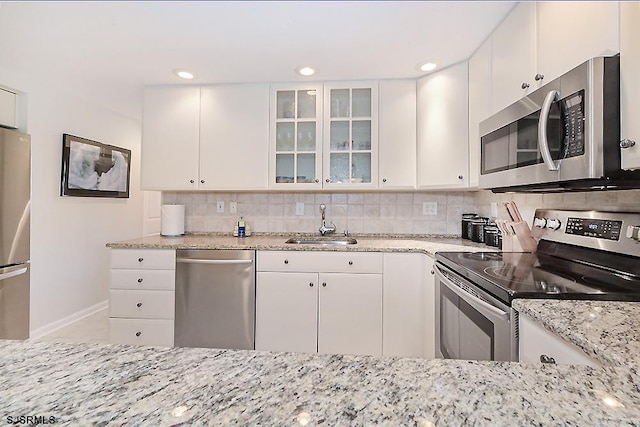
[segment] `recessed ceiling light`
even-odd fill
[[[296,69],[296,72],[301,75],[306,76],[310,76],[314,74],[315,72],[316,71],[312,68],[308,66],[301,66]]]
[[[187,79],[190,80],[195,78],[195,75],[192,73],[186,70],[182,69],[175,69],[173,72],[179,77],[183,79]]]
[[[431,71],[437,68],[437,63],[434,61],[430,60],[419,65],[419,69],[422,71]]]

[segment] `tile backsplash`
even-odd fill
[[[550,208],[640,211],[640,190],[535,194],[504,193],[498,195],[489,191],[459,192],[410,192],[308,193],[273,192],[264,193],[194,192],[163,192],[162,199],[164,204],[184,204],[186,208],[186,232],[231,232],[236,221],[242,214],[250,224],[253,232],[291,232],[316,233],[320,225],[319,205],[323,203],[327,205],[326,216],[327,223],[334,222],[339,233],[345,230],[354,233],[460,235],[460,220],[462,212],[474,212],[491,217],[491,202],[516,201],[524,218],[531,224],[535,209],[541,207]],[[423,215],[424,202],[437,202],[437,215]],[[304,216],[296,215],[296,203],[304,203]],[[229,202],[236,202],[238,212],[234,214],[229,213]],[[224,201],[224,213],[217,213],[217,201]]]
[[[161,201],[165,204],[185,204],[186,232],[231,232],[236,221],[242,214],[255,232],[292,232],[317,233],[321,219],[319,207],[322,202],[327,206],[326,213],[327,223],[334,222],[339,233],[346,229],[351,233],[418,234],[460,235],[460,220],[462,212],[476,212],[475,192],[405,192],[309,193],[271,192],[267,193],[189,192],[163,192]],[[423,202],[437,202],[437,213],[433,215],[423,215]],[[296,215],[296,203],[304,203],[304,216]],[[229,202],[237,202],[237,213],[230,214]],[[217,213],[217,201],[224,201],[224,213]]]

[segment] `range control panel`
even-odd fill
[[[640,257],[640,212],[614,212],[558,210],[548,209],[537,209],[534,216],[533,225],[534,237],[540,239],[559,242]]]
[[[568,217],[565,233],[583,236],[612,240],[618,241],[620,237],[622,225],[622,221],[585,218]]]

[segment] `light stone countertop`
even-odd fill
[[[136,426],[205,425],[338,425],[439,426],[640,426],[640,377],[635,369],[623,367],[594,368],[573,366],[528,365],[516,363],[326,355],[92,344],[0,341],[0,376],[3,390],[0,394],[0,411],[3,421],[23,415],[54,417],[57,425],[128,425]]]
[[[536,299],[530,300],[518,299],[513,301],[513,307],[521,313],[527,315],[541,324],[547,329],[565,340],[576,345],[588,355],[605,365],[628,366],[637,366],[640,359],[640,302],[552,300]]]
[[[153,236],[119,242],[111,242],[106,245],[111,248],[128,249],[213,249],[221,250],[232,249],[267,250],[312,251],[351,251],[374,252],[418,252],[432,255],[439,251],[495,251],[496,248],[462,239],[438,236],[414,237],[403,238],[379,236],[349,236],[355,237],[358,243],[353,245],[330,245],[286,244],[285,240],[294,235],[258,235],[242,238],[225,235],[188,235],[176,237]],[[317,238],[320,236],[316,235],[310,237]]]

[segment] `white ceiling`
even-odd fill
[[[265,1],[123,2],[0,2],[0,65],[12,70],[44,73],[60,82],[87,88],[100,86],[116,92],[139,92],[144,85],[185,83],[171,73],[174,68],[187,68],[197,75],[196,83],[315,81],[395,78],[415,78],[425,73],[416,68],[420,62],[434,58],[444,67],[468,58],[509,11],[516,2],[354,1],[301,1],[285,2]],[[299,77],[293,70],[300,65],[312,65],[318,73],[310,78]]]

